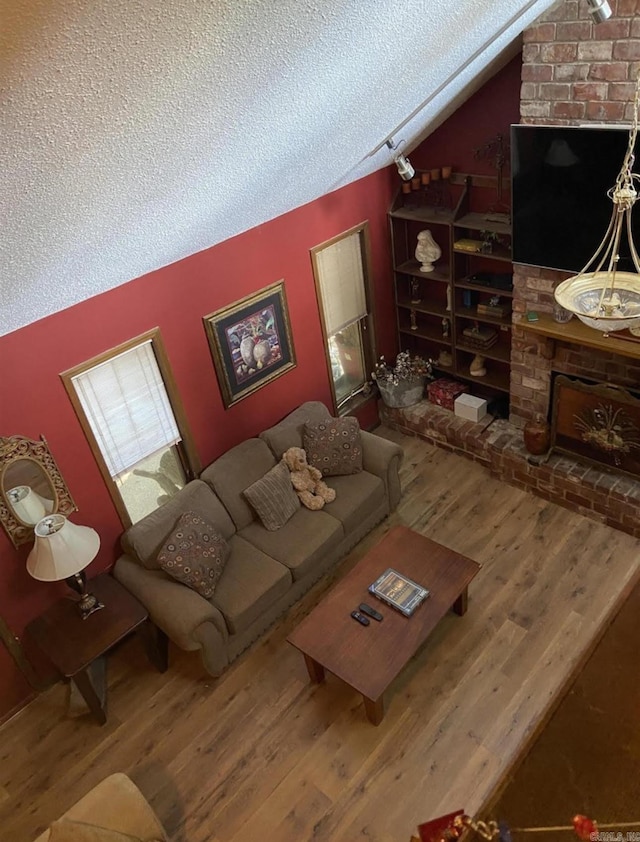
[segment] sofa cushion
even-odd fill
[[[366,520],[368,516],[385,501],[385,488],[383,480],[379,477],[366,471],[351,475],[328,477],[327,484],[336,490],[336,499],[324,507],[323,511],[327,513],[341,521],[347,534],[357,530],[358,526]]]
[[[308,422],[321,421],[331,417],[329,410],[321,401],[310,401],[303,404],[278,423],[260,434],[260,438],[266,442],[277,459],[281,458],[283,453],[290,447],[303,447],[302,441],[304,425]]]
[[[218,531],[223,538],[229,539],[235,531],[234,525],[228,513],[209,485],[199,480],[192,480],[166,503],[127,529],[120,540],[124,552],[140,561],[147,569],[160,569],[157,559],[158,553],[181,515],[186,511],[194,512]]]
[[[51,824],[49,830],[49,842],[142,842],[139,837],[91,824],[76,821],[65,818],[61,818]]]
[[[243,491],[266,474],[277,462],[266,443],[257,438],[250,438],[232,448],[216,460],[201,473],[201,479],[211,486],[224,505],[239,530],[251,523],[256,517],[253,510],[243,495]]]
[[[309,464],[321,471],[323,477],[353,474],[362,471],[362,448],[359,421],[354,417],[332,418],[318,422],[306,422],[303,434],[303,447],[306,452]]]
[[[281,461],[260,479],[243,491],[244,495],[258,515],[264,527],[270,531],[275,531],[284,526],[300,507],[300,501],[292,485],[289,469],[285,462]]]
[[[288,569],[239,535],[233,537],[231,555],[210,601],[221,611],[231,634],[239,634],[264,612],[268,611],[272,604],[286,593],[291,586],[292,578]],[[264,534],[279,534],[267,532],[263,527],[257,524]]]
[[[318,559],[334,550],[345,536],[341,522],[324,511],[313,511],[301,507],[282,529],[275,532],[269,532],[256,522],[243,529],[240,534],[254,545],[290,569],[294,581],[304,578],[317,564]]]
[[[208,599],[212,596],[230,553],[230,546],[220,534],[200,516],[192,512],[186,512],[181,515],[158,555],[157,560],[161,568],[173,578],[185,584]]]

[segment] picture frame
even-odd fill
[[[280,280],[204,317],[203,321],[225,408],[229,408],[295,367],[296,361],[290,326],[284,280]]]

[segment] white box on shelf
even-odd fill
[[[481,420],[487,413],[487,401],[469,394],[460,394],[455,400],[454,405],[455,415],[476,422]]]

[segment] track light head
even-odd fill
[[[415,174],[415,170],[406,156],[398,152],[399,145],[405,141],[401,141],[397,145],[390,139],[385,142],[389,149],[396,153],[394,156],[394,161],[397,167],[399,175],[403,181],[409,181]]]
[[[611,17],[612,13],[611,9],[607,0],[587,0],[588,9],[592,19],[595,24],[601,23],[607,20]]]
[[[401,179],[408,182],[415,174],[415,170],[406,156],[400,154],[394,159]]]

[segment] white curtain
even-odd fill
[[[150,340],[143,344],[131,349],[72,378],[77,394],[112,477],[116,477],[156,451],[177,443],[181,438]]]
[[[315,253],[327,335],[332,336],[343,328],[366,315],[367,311],[360,232],[356,232]]]

